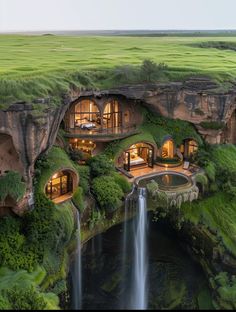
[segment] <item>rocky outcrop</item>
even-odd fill
[[[69,103],[66,99],[63,104],[57,107],[51,105],[47,102],[43,102],[39,105],[35,103],[34,104],[18,103],[12,105],[6,110],[0,110],[0,136],[10,136],[14,147],[14,151],[17,155],[19,169],[27,186],[27,191],[23,200],[19,203],[15,210],[18,212],[24,210],[23,207],[27,207],[27,201],[32,199],[32,182],[34,171],[34,164],[40,154],[48,150],[53,144],[56,138],[61,121],[68,107]],[[4,153],[7,153],[7,149],[0,145],[2,157],[4,157]]]
[[[82,91],[80,95],[89,96],[101,97],[105,95],[120,95],[132,100],[140,102],[152,111],[166,117],[185,120],[195,124],[200,134],[202,134],[205,139],[211,143],[223,143],[231,135],[229,134],[225,136],[225,132],[222,128],[218,129],[204,128],[201,123],[204,122],[222,122],[222,125],[227,124],[236,108],[236,89],[232,89],[227,92],[222,92],[218,91],[217,87],[210,79],[196,78],[192,78],[183,83],[149,84],[132,85],[108,90],[98,91]]]

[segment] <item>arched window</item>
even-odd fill
[[[95,102],[90,100],[91,99],[84,99],[86,100],[81,100],[79,103],[75,104],[74,111],[75,112],[71,114],[70,123],[70,128],[78,128],[82,130],[88,130],[100,128],[101,124],[101,120],[100,113],[98,107]]]
[[[46,185],[45,190],[46,195],[52,200],[56,201],[61,197],[65,195],[72,196],[72,194],[74,190],[75,181],[76,177],[76,174],[69,170],[61,170],[63,171],[56,172],[50,179]]]
[[[170,140],[166,140],[162,146],[162,150],[161,157],[164,158],[173,158],[174,156],[174,145],[173,140],[169,139]]]
[[[122,113],[120,108],[120,104],[115,100],[108,102],[105,107],[103,115],[103,128],[106,129],[114,129],[118,128],[122,126]]]

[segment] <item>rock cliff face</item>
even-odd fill
[[[34,165],[36,160],[40,154],[46,151],[54,144],[60,124],[71,103],[81,96],[92,96],[96,98],[100,98],[105,95],[111,97],[114,95],[126,97],[129,101],[134,101],[141,103],[149,109],[166,117],[186,120],[193,123],[205,139],[211,143],[223,143],[225,142],[236,143],[236,116],[235,112],[236,106],[236,90],[231,90],[226,93],[222,93],[216,92],[216,86],[210,81],[206,79],[197,79],[195,78],[184,83],[150,84],[135,85],[100,91],[89,91],[73,90],[63,98],[60,105],[52,105],[49,101],[44,99],[35,101],[33,104],[27,103],[18,103],[11,105],[7,110],[0,110],[0,174],[6,170],[16,170],[20,172],[27,183],[27,193],[23,204],[18,206],[24,207],[28,197],[32,191],[32,179],[34,172]],[[215,129],[203,128],[201,124],[203,121],[208,123],[215,122],[221,122],[226,125],[224,129]]]
[[[21,103],[13,104],[6,110],[0,111],[0,157],[1,161],[0,166],[1,174],[6,170],[16,170],[20,172],[27,185],[27,191],[22,201],[15,208],[15,212],[22,212],[27,205],[27,200],[31,197],[32,189],[32,182],[34,171],[34,164],[39,155],[44,152],[52,146],[56,138],[59,126],[68,106],[66,103],[58,107],[51,107],[47,104],[44,105],[45,107],[39,111],[36,105]]]
[[[229,90],[228,92],[218,92],[216,89],[216,85],[207,79],[199,79],[195,78],[189,80],[184,83],[152,84],[127,86],[114,89],[97,92],[86,91],[81,93],[81,95],[92,95],[96,96],[111,95],[122,95],[129,99],[141,102],[149,109],[166,117],[185,120],[195,124],[200,134],[210,143],[223,143],[225,142],[236,143],[236,139],[232,134],[236,130],[235,123],[235,117],[234,112],[236,108],[236,89]],[[226,125],[225,129],[212,129],[211,126],[204,128],[200,122],[205,122],[209,123],[216,122],[221,122]]]

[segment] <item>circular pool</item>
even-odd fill
[[[166,171],[168,172],[163,172],[150,176],[139,179],[137,182],[140,187],[144,187],[149,183],[154,180],[158,185],[160,190],[170,191],[178,189],[187,188],[191,186],[192,182],[190,178],[183,174],[174,172],[170,172]]]

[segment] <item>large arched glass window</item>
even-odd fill
[[[122,126],[122,113],[118,101],[114,100],[109,102],[108,102],[105,107],[103,115],[103,128],[106,129],[116,129]]]
[[[78,128],[82,130],[88,130],[100,128],[101,124],[101,120],[100,113],[98,107],[95,102],[90,100],[91,99],[85,99],[76,104],[75,105],[74,113],[72,113],[70,121],[70,128]]]

